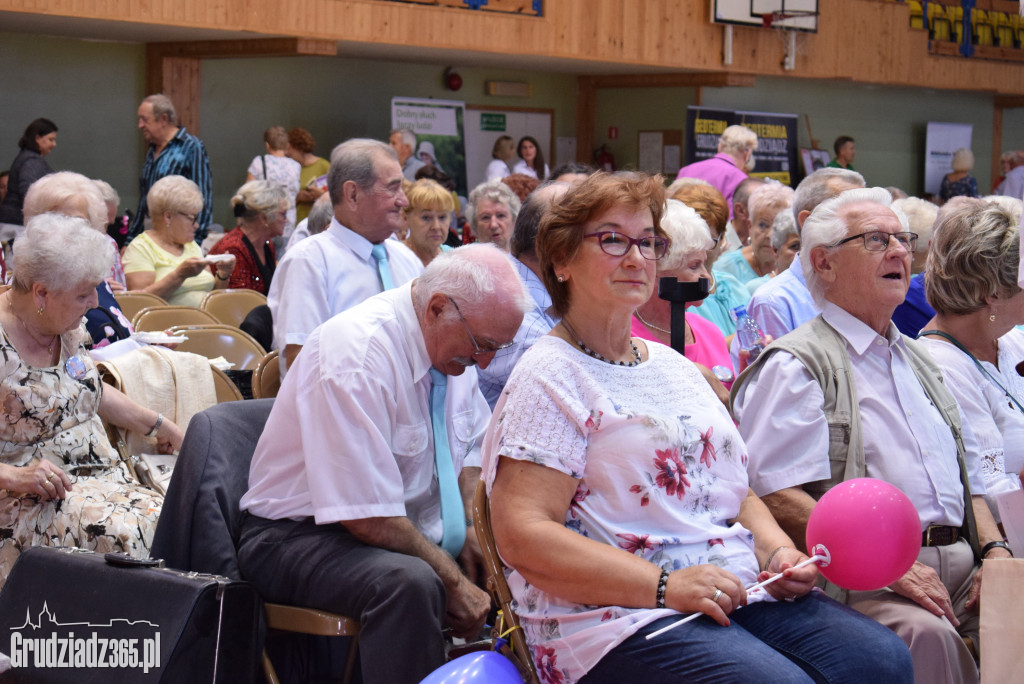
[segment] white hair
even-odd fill
[[[821,308],[825,302],[825,287],[814,268],[811,257],[811,252],[818,247],[833,248],[845,237],[848,231],[846,220],[842,210],[849,205],[863,203],[875,203],[891,209],[899,221],[903,231],[909,231],[909,224],[906,216],[899,207],[894,207],[891,195],[884,187],[848,189],[836,197],[827,200],[818,205],[807,218],[802,229],[800,258],[807,286],[816,304]]]
[[[401,133],[402,142],[409,145],[411,149],[415,150],[417,141],[417,138],[414,131],[406,127],[395,129],[390,134]]]
[[[892,207],[901,209],[909,221],[910,231],[918,234],[918,250],[927,251],[931,243],[933,229],[940,208],[932,203],[916,197],[908,197],[894,200]]]
[[[25,234],[14,242],[12,262],[14,286],[20,291],[28,291],[34,283],[39,283],[56,292],[67,292],[84,283],[98,285],[110,272],[113,255],[107,236],[97,231],[84,219],[65,216],[53,213],[44,213],[27,220]]]
[[[510,220],[513,225],[521,208],[521,202],[515,193],[499,179],[495,179],[480,184],[471,191],[465,209],[466,218],[474,232],[476,231],[477,203],[482,199],[487,199],[491,201],[501,203],[508,207],[510,214]]]
[[[1024,208],[1024,204],[1020,198],[1002,195],[992,195],[982,198],[988,202],[993,203],[999,206],[1010,214],[1019,226],[1022,216],[1022,208]]]
[[[724,130],[720,137],[718,145],[718,151],[733,155],[740,155],[748,150],[753,151],[758,147],[758,141],[756,133],[751,129],[741,125],[731,125]]]
[[[493,313],[498,304],[504,311],[509,305],[523,315],[535,306],[532,298],[508,259],[502,251],[490,244],[474,244],[445,252],[433,259],[416,281],[413,297],[414,308],[418,315],[422,315],[431,297],[439,293],[455,298],[463,314],[476,313]]]
[[[773,221],[772,226],[771,244],[774,249],[778,250],[782,249],[790,235],[799,235],[795,218],[790,212],[784,211],[779,211],[776,215]]]
[[[778,211],[791,205],[794,195],[793,189],[776,181],[770,181],[754,188],[747,200],[748,216],[753,223],[755,217],[773,209]]]
[[[36,216],[55,211],[67,201],[80,197],[86,201],[90,225],[97,231],[106,233],[107,217],[107,209],[100,189],[94,181],[81,174],[67,171],[61,171],[41,177],[31,185],[25,196],[23,204],[23,213],[26,221]]]
[[[799,224],[799,214],[804,211],[810,211],[826,200],[836,196],[835,185],[842,183],[855,187],[862,188],[866,186],[866,182],[860,173],[847,169],[827,167],[815,171],[804,178],[797,187],[793,199],[793,214]]]
[[[668,199],[659,224],[669,239],[669,248],[665,256],[656,262],[658,272],[672,271],[680,267],[688,255],[697,251],[711,249],[714,243],[707,223],[694,209],[677,200]]]

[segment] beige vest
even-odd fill
[[[756,370],[775,352],[784,350],[800,361],[822,389],[829,434],[829,458],[831,475],[829,479],[804,484],[802,488],[816,500],[832,487],[846,480],[867,476],[857,395],[845,339],[819,315],[771,344],[759,356],[757,360],[738,377],[731,390],[730,405],[734,402],[739,390]],[[916,340],[903,336],[909,355],[910,364],[924,391],[952,432],[957,448],[957,457],[964,494],[964,517],[962,533],[970,542],[976,558],[981,557],[968,479],[959,413],[955,399],[946,388],[940,371],[926,351]],[[833,586],[829,585],[829,594],[845,599]]]

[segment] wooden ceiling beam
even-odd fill
[[[620,74],[591,76],[593,86],[597,88],[663,87],[752,87],[756,84],[754,75],[726,72],[724,73],[677,73],[655,74]]]
[[[184,57],[204,59],[297,56],[337,56],[337,42],[332,40],[323,40],[294,38],[267,38],[247,40],[168,42],[147,43],[147,53],[161,57]]]

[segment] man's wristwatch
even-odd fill
[[[1002,548],[1008,552],[1012,558],[1013,554],[1011,550],[1005,541],[998,540],[987,543],[982,549],[981,554],[983,560],[991,550],[995,548]]]

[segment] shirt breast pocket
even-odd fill
[[[452,425],[457,444],[450,444],[453,451],[464,457],[471,450],[474,445],[476,437],[476,426],[477,422],[474,418],[474,412],[471,410],[456,414],[452,418]]]
[[[396,424],[392,432],[392,449],[396,456],[412,457],[421,453],[427,449],[429,441],[428,425],[424,422],[415,424]]]

